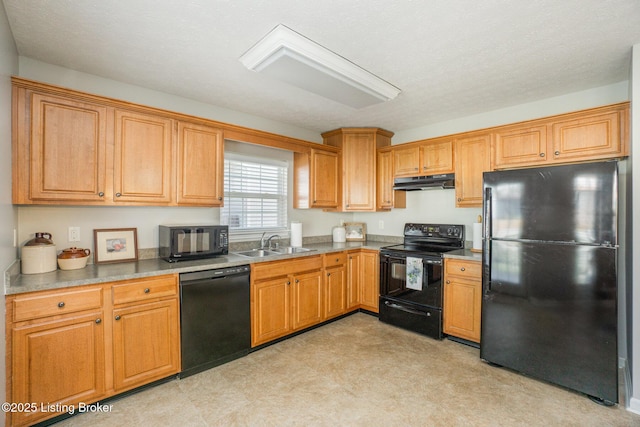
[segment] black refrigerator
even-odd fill
[[[617,162],[603,162],[492,172],[484,173],[483,289],[480,357],[484,360],[585,394],[602,403],[611,404],[618,402],[617,337],[617,221],[618,193]]]

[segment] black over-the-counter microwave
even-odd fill
[[[180,260],[185,260],[211,257],[228,254],[228,226],[218,225],[210,225],[196,226],[188,225],[184,226],[176,225],[159,225],[159,245],[160,257],[170,262],[174,262]]]

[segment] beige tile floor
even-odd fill
[[[243,358],[184,379],[172,381],[112,402],[113,412],[101,414],[81,414],[58,423],[55,427],[72,426],[418,426],[640,426],[640,415],[635,415],[620,407],[603,407],[578,394],[499,368],[490,367],[479,359],[479,350],[448,340],[438,341],[380,323],[377,318],[364,314],[356,314],[255,352]]]

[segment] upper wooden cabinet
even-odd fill
[[[108,162],[108,138],[112,137],[107,133],[107,129],[113,126],[112,110],[104,106],[51,95],[33,93],[27,98],[24,91],[14,92],[13,167],[14,180],[13,187],[13,203],[22,203],[72,201],[83,201],[102,202],[106,192],[110,190],[112,184],[106,181]]]
[[[376,211],[377,205],[376,194],[377,190],[376,185],[376,149],[390,145],[393,133],[377,128],[341,128],[322,134],[325,144],[341,149],[342,200],[338,207],[338,211],[360,211],[371,212]]]
[[[332,151],[319,148],[320,149],[312,149],[308,152],[302,153],[294,153],[294,208],[304,209],[309,208],[337,208],[339,203],[340,193],[339,156],[337,151]]]
[[[394,208],[406,208],[406,191],[393,191],[394,180],[393,157],[394,152],[391,147],[387,147],[377,150],[377,184],[376,195],[377,203],[376,210],[380,211],[387,210]]]
[[[224,170],[224,153],[223,133],[221,129],[194,123],[180,121],[178,124],[177,199],[178,204],[185,205],[223,206],[224,186],[223,174],[219,172]]]
[[[126,202],[156,204],[169,204],[172,200],[173,154],[174,150],[173,125],[173,120],[159,116],[123,110],[115,110],[114,184],[113,200],[117,203]]]
[[[454,162],[453,139],[449,138],[444,139],[439,138],[432,140],[418,141],[411,144],[407,147],[395,146],[393,152],[393,159],[394,177],[405,177],[427,175],[433,175],[451,173],[454,171]]]
[[[122,205],[173,205],[222,206],[223,189],[223,131],[195,120],[191,121],[170,113],[59,88],[14,79],[13,98],[13,204]]]
[[[623,157],[628,156],[628,102],[543,119],[525,122],[514,125],[496,128],[494,135],[493,150],[493,168],[498,169],[547,165]]]
[[[455,140],[455,185],[456,207],[471,207],[482,206],[483,198],[483,173],[490,170],[490,148],[491,134],[468,134],[468,135]]]

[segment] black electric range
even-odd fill
[[[464,248],[465,230],[463,225],[406,223],[404,229],[404,243],[380,248],[380,300],[379,319],[384,322],[438,339],[442,339],[442,320],[443,292],[442,275],[443,271],[442,260],[443,253]]]

